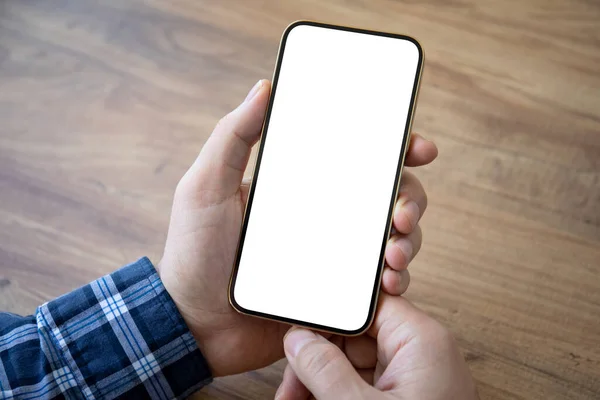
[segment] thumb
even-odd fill
[[[252,146],[257,142],[260,136],[270,92],[270,81],[261,79],[250,91],[244,101],[234,110],[220,120],[194,163],[183,177],[187,190],[193,193],[201,192],[215,197],[213,201],[218,202],[236,193],[240,186],[251,151]]]
[[[289,364],[300,380],[317,399],[364,398],[369,387],[358,374],[341,350],[336,346],[321,336],[305,329],[292,328],[284,339],[284,348]]]

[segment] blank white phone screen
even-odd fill
[[[301,24],[291,28],[284,45],[270,118],[267,123],[264,145],[232,293],[234,303],[247,311],[285,318],[348,332],[360,330],[367,324],[380,264],[397,171],[401,157],[412,96],[420,60],[419,47],[409,40]]]

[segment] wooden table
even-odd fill
[[[415,35],[426,51],[426,65],[414,129],[437,142],[441,152],[437,162],[417,172],[429,193],[429,208],[423,221],[424,248],[411,267],[413,279],[408,297],[448,326],[461,344],[484,399],[600,399],[600,4],[590,0],[509,0],[501,2],[466,0],[441,1],[343,0],[266,1],[180,0],[29,1],[3,0],[0,5],[0,309],[31,314],[35,306],[102,275],[144,254],[157,261],[162,251],[174,187],[203,144],[217,119],[240,102],[256,79],[271,76],[280,36],[286,25],[296,19],[311,19]],[[270,398],[279,382],[282,363],[264,370],[219,380],[201,393],[199,398]]]

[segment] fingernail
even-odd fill
[[[397,214],[402,213],[406,216],[409,222],[411,230],[417,226],[420,216],[420,211],[417,203],[412,200],[409,200],[405,202],[398,204],[396,212]]]
[[[284,339],[284,345],[285,349],[289,356],[294,357],[299,353],[301,349],[309,343],[317,340],[317,336],[312,332],[305,329],[293,329],[288,333]]]
[[[262,86],[262,79],[258,81],[249,92],[247,96],[244,101],[245,102],[247,102],[251,100],[259,91]]]
[[[398,237],[394,242],[395,245],[400,249],[403,254],[405,259],[405,263],[407,264],[411,261],[413,253],[413,248],[412,244],[409,239]]]

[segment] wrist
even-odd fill
[[[219,347],[217,338],[211,332],[211,318],[196,301],[193,306],[185,295],[185,284],[180,284],[180,278],[167,258],[164,257],[156,266],[157,272],[167,292],[171,298],[188,329],[194,338],[199,349],[206,361],[209,367],[213,377],[226,376],[225,369],[218,360],[218,351],[215,350]]]

